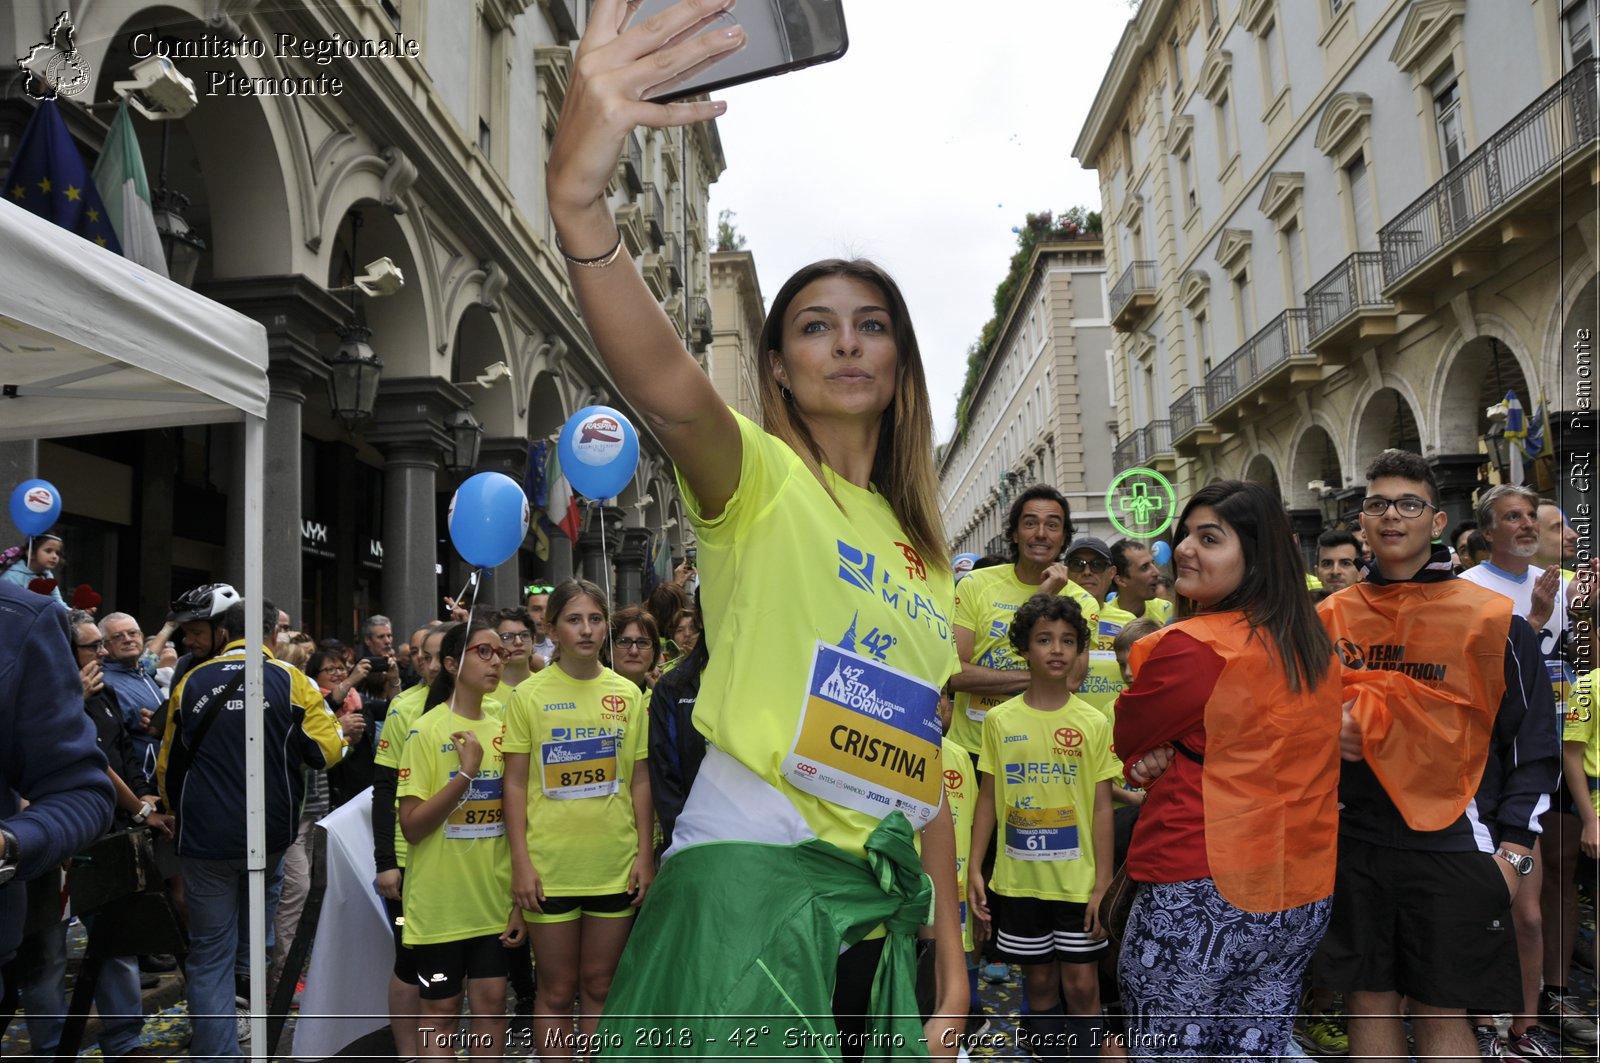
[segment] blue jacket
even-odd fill
[[[230,642],[220,655],[195,665],[173,689],[158,766],[158,782],[169,811],[178,816],[177,849],[181,856],[213,860],[241,859],[247,854],[246,754],[244,696],[241,686],[222,707],[193,755],[182,784],[181,807],[173,807],[168,767],[175,742],[188,743],[205,717],[211,698],[222,695],[244,665],[244,641]],[[281,852],[294,842],[304,795],[302,764],[321,771],[339,763],[344,753],[338,722],[311,681],[301,672],[263,651],[263,757],[265,800],[266,844],[269,852]]]
[[[149,708],[154,714],[154,721],[158,728],[163,727],[166,701],[158,687],[136,660],[131,664],[108,660],[103,663],[104,682],[113,692],[122,713],[122,722],[131,743],[134,761],[131,767],[137,768],[148,782],[154,782],[160,735],[145,733],[139,726],[139,710]]]
[[[18,874],[8,886],[0,886],[0,960],[11,956],[20,938],[26,903],[22,883],[54,868],[109,828],[114,807],[106,760],[96,746],[93,725],[84,710],[83,690],[67,627],[67,613],[51,600],[0,580],[0,682],[0,823],[16,836],[21,855]],[[31,802],[26,811],[19,811],[21,797]]]

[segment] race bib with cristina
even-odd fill
[[[878,818],[898,808],[919,828],[937,814],[943,784],[937,687],[892,667],[835,646],[817,642],[793,747],[783,763],[784,777],[800,791]]]

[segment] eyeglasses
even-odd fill
[[[497,658],[503,660],[509,656],[509,652],[503,647],[485,643],[481,643],[467,648],[469,652],[475,654],[480,661],[488,662]]]
[[[503,644],[531,642],[532,634],[526,631],[512,631],[510,632],[499,633],[498,637]]]
[[[1414,518],[1421,516],[1427,508],[1437,509],[1439,508],[1415,496],[1403,496],[1394,500],[1381,496],[1368,496],[1362,500],[1361,509],[1364,514],[1375,518],[1384,516],[1392,505],[1403,518]]]
[[[111,634],[106,635],[106,641],[142,640],[143,637],[141,632],[137,630],[129,631]]]
[[[99,650],[106,645],[106,639],[100,639],[89,642],[74,642],[76,648],[84,650]]]
[[[530,584],[525,587],[524,592],[525,597],[538,594],[549,594],[553,589],[552,585]]]
[[[615,646],[623,650],[636,649],[642,649],[650,647],[652,643],[648,638],[618,638],[613,640]]]
[[[1090,570],[1096,573],[1102,573],[1111,567],[1111,562],[1099,557],[1092,558],[1068,558],[1066,563],[1070,571],[1079,571]]]
[[[347,666],[341,663],[325,664],[316,674],[322,674],[339,672],[348,673],[349,670]]]

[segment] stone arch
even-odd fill
[[[483,387],[476,379],[498,361],[510,369],[513,360],[503,318],[480,305],[470,305],[462,312],[455,326],[451,350],[451,381],[464,389],[473,402],[473,414],[483,426],[488,438],[513,438],[521,435],[512,378],[502,377]]]
[[[1541,350],[1545,353],[1540,365],[1541,379],[1547,382],[1552,409],[1574,410],[1580,394],[1587,396],[1591,410],[1595,396],[1595,362],[1600,346],[1600,275],[1593,259],[1585,258],[1576,264],[1563,280],[1562,298],[1549,314]],[[1588,329],[1587,351],[1582,352],[1584,361],[1580,363],[1579,329]],[[1579,376],[1579,365],[1587,363],[1587,376]]]
[[[1530,417],[1538,403],[1538,392],[1528,384],[1528,362],[1499,337],[1486,333],[1460,343],[1440,364],[1437,380],[1433,388],[1434,404],[1433,420],[1437,427],[1437,452],[1441,454],[1467,454],[1481,452],[1480,441],[1490,424],[1485,410],[1502,400],[1508,390],[1516,392]]]
[[[1338,491],[1344,487],[1344,463],[1331,425],[1313,422],[1305,425],[1289,448],[1290,468],[1286,502],[1294,509],[1317,508],[1322,500],[1305,486],[1314,480],[1322,480],[1330,490]]]
[[[527,434],[530,439],[537,440],[542,438],[553,439],[559,432],[569,414],[560,384],[554,372],[547,369],[536,374],[530,389],[527,419]]]
[[[393,214],[369,201],[357,201],[331,232],[324,251],[327,283],[330,288],[346,287],[367,263],[384,256],[391,259],[407,280],[400,292],[376,299],[357,293],[341,293],[341,297],[352,307],[354,316],[372,329],[371,345],[384,364],[384,374],[391,378],[428,377],[436,374],[430,315],[433,303],[425,284],[419,282],[418,260],[407,229]],[[353,218],[357,210],[362,221],[357,232]]]
[[[1371,390],[1363,402],[1358,402],[1355,426],[1352,434],[1354,457],[1351,467],[1358,470],[1363,469],[1383,450],[1396,447],[1421,452],[1421,433],[1415,401],[1401,390],[1402,381],[1386,377],[1383,386]]]
[[[1246,458],[1241,476],[1244,480],[1260,483],[1266,486],[1281,500],[1283,496],[1282,484],[1277,464],[1269,455],[1262,451]]]
[[[163,161],[167,187],[189,200],[182,214],[206,244],[196,276],[197,281],[298,273],[293,235],[304,225],[303,195],[298,190],[310,184],[310,172],[282,110],[265,97],[228,98],[224,107],[204,94],[212,73],[250,78],[278,74],[276,59],[241,58],[183,60],[183,72],[195,81],[200,102],[187,117],[156,124],[134,113],[132,121],[143,154],[153,196],[162,184]],[[97,76],[93,99],[117,100],[111,83],[128,78],[128,69],[149,51],[142,42],[140,56],[133,54],[133,41],[146,30],[164,37],[191,39],[213,31],[204,23],[206,13],[180,1],[141,8],[114,22],[96,17],[103,11],[121,14],[109,5],[86,5],[76,39]],[[287,121],[298,124],[298,115],[291,104]],[[281,234],[290,238],[263,239],[263,234]]]

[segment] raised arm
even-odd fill
[[[704,516],[717,516],[737,488],[742,447],[736,422],[626,254],[605,194],[629,133],[638,125],[668,129],[714,119],[726,105],[710,102],[655,104],[642,100],[647,91],[681,72],[743,44],[743,30],[719,30],[667,43],[731,4],[731,0],[687,0],[622,32],[630,8],[621,0],[597,0],[579,49],[550,157],[547,184],[551,214],[584,318],[601,357],[622,394],[643,414],[697,497]]]

